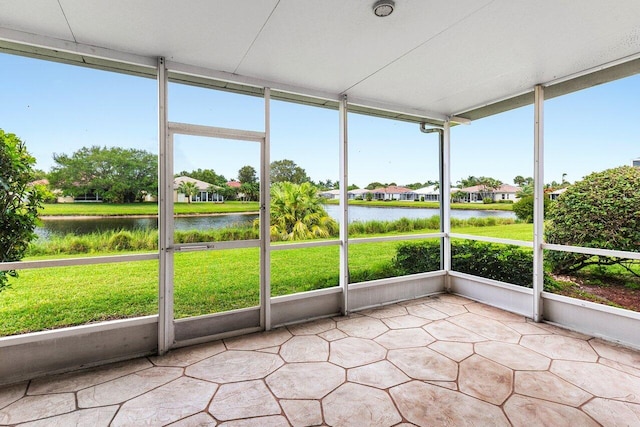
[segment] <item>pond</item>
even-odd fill
[[[53,219],[46,219],[42,221],[42,225],[35,230],[40,238],[45,239],[55,235],[75,234],[79,235],[112,230],[157,229],[157,217],[113,217],[103,218]],[[175,229],[182,230],[223,228],[237,226],[250,226],[259,215],[254,213],[248,214],[238,213],[234,214],[189,216],[180,216],[175,219]],[[404,217],[412,219],[417,218],[427,218],[439,214],[439,209],[413,208],[349,206],[350,222],[357,221],[382,220],[396,220]],[[515,214],[510,211],[464,210],[451,210],[451,217],[465,219],[473,217],[490,217],[515,218]],[[339,215],[339,205],[326,205],[329,214],[336,219]]]

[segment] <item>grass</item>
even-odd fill
[[[103,216],[158,215],[158,205],[155,203],[138,203],[120,204],[98,203],[56,203],[54,204],[45,204],[41,214],[43,216]],[[259,202],[246,202],[233,201],[222,203],[174,203],[174,212],[178,215],[190,215],[247,212],[258,212],[259,208]]]
[[[19,279],[11,279],[12,287],[0,293],[0,336],[82,324],[118,318],[157,314],[157,261],[138,262],[21,270]],[[257,248],[181,253],[175,255],[175,317],[180,318],[258,305],[259,294],[259,261]],[[284,295],[338,285],[339,251],[338,246],[296,249],[271,252],[271,283],[273,296]],[[349,263],[351,282],[358,282],[396,275],[391,264],[398,242],[380,242],[367,244],[351,245]],[[531,224],[517,224],[505,226],[468,227],[454,228],[455,232],[470,234],[480,232],[485,236],[516,238],[523,236],[530,241],[533,234]],[[31,260],[70,257],[78,255],[30,257]],[[90,255],[110,255],[123,252],[105,250]]]
[[[158,207],[156,203],[138,203],[120,204],[98,203],[56,203],[52,204],[44,204],[41,216],[152,216],[158,214]],[[190,215],[247,212],[259,212],[259,202],[253,202],[229,201],[222,203],[174,203],[174,210],[176,215]],[[388,201],[366,201],[350,200],[348,204],[356,206],[386,207],[423,208],[438,208],[439,204],[434,202]],[[452,203],[450,208],[462,210],[491,210],[512,211],[512,204],[496,203],[491,204],[475,203]],[[338,200],[327,200],[326,204],[338,204]]]

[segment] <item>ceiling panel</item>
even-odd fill
[[[544,83],[640,52],[640,2],[629,2],[632,7],[613,10],[600,2],[582,2],[585,6],[589,3],[588,11],[578,10],[567,2],[549,1],[532,2],[494,2],[456,27],[451,28],[352,89],[349,94],[360,97],[369,97],[376,93],[375,99],[385,102],[393,102],[402,99],[412,107],[434,110],[447,114],[453,114],[532,90],[535,84]],[[395,90],[383,91],[378,88],[386,86]]]
[[[0,3],[0,28],[24,31],[35,34],[43,34],[50,37],[68,40],[74,40],[67,24],[63,13],[56,1],[44,0],[32,0],[28,1],[20,0],[2,0]]]
[[[171,0],[114,0],[99,2],[80,0],[60,0],[78,42],[148,56],[165,56],[168,60],[201,66],[221,71],[233,72],[273,10],[277,0],[234,0],[230,1],[208,0],[175,1]]]
[[[372,13],[372,1],[325,0],[314,2],[294,0],[282,0],[267,24],[237,71],[241,74],[303,86],[307,86],[334,93],[341,93],[421,45],[460,20],[484,6],[489,1],[465,0],[457,2],[459,7],[453,9],[445,2],[414,0],[397,1],[396,11],[389,17],[382,19]]]
[[[596,0],[461,0],[454,2],[439,0],[396,0],[396,11],[385,19],[374,17],[371,8],[375,0],[192,0],[185,2],[169,0],[122,0],[100,1],[72,0],[3,0],[0,9],[0,38],[12,42],[10,29],[51,38],[77,42],[86,47],[80,55],[89,55],[93,46],[150,57],[163,56],[175,63],[228,73],[229,80],[251,78],[275,83],[274,88],[293,87],[330,95],[332,99],[343,93],[377,108],[384,105],[399,113],[434,112],[433,117],[458,113],[530,92],[535,84],[544,84],[615,61],[640,57],[640,0],[622,0],[607,2]],[[51,42],[51,57],[66,45]],[[29,35],[14,41],[31,43]]]

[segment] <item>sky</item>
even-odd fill
[[[0,54],[0,128],[21,138],[37,161],[37,167],[47,171],[54,165],[53,154],[71,154],[82,147],[96,145],[143,149],[157,154],[157,90],[155,80],[5,54]],[[566,180],[573,182],[592,172],[629,164],[640,155],[640,76],[634,76],[545,101],[545,182]],[[418,125],[350,113],[349,118],[349,183],[363,187],[373,182],[405,184],[438,179],[438,134],[422,134]],[[451,183],[469,176],[489,176],[511,184],[516,175],[533,176],[533,105],[521,108],[453,128],[451,132]],[[339,130],[337,111],[276,101],[271,102],[271,160],[291,159],[315,181],[338,180]],[[258,131],[264,130],[264,100],[259,98],[170,83],[168,115],[171,121]],[[246,164],[259,170],[259,143],[177,136],[175,140],[174,170],[212,169],[229,179],[236,178],[238,170]]]

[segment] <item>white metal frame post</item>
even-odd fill
[[[443,247],[444,257],[443,268],[447,274],[445,281],[446,291],[450,290],[448,275],[452,268],[451,251],[451,240],[450,236],[451,228],[450,214],[451,210],[451,192],[450,157],[450,121],[446,120],[443,125],[442,145],[440,148],[441,152],[441,173],[442,179],[440,185],[440,192],[442,199],[440,202],[442,207],[441,229],[444,234],[444,249]]]
[[[339,150],[340,166],[340,228],[339,232],[340,236],[340,276],[339,283],[343,291],[342,310],[343,315],[349,314],[349,299],[348,295],[349,281],[348,254],[348,226],[349,222],[348,209],[348,127],[347,122],[348,108],[347,97],[345,94],[339,104],[339,118],[340,146]]]
[[[271,330],[271,297],[270,274],[270,89],[265,87],[264,91],[265,113],[265,132],[264,141],[261,145],[260,198],[260,282],[261,304],[261,328],[267,330]]]
[[[174,341],[173,310],[173,255],[171,251],[173,244],[173,191],[172,138],[168,130],[167,96],[168,80],[165,59],[160,57],[157,63],[159,131],[159,192],[159,263],[158,352],[161,356],[170,349]]]
[[[533,275],[533,320],[539,323],[542,319],[542,299],[541,294],[543,290],[544,282],[543,253],[544,233],[544,133],[543,118],[544,88],[540,85],[535,86],[534,99],[534,214]]]

